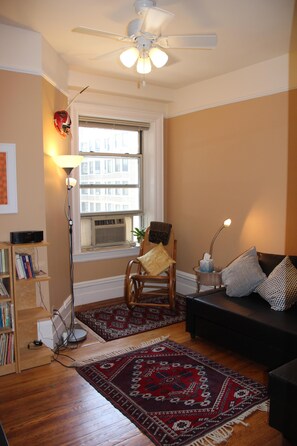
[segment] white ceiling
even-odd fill
[[[157,6],[174,13],[175,17],[167,27],[164,34],[169,35],[216,33],[218,37],[217,49],[210,50],[166,50],[169,55],[169,62],[164,68],[153,70],[146,78],[146,82],[170,88],[177,88],[216,76],[287,53],[290,48],[291,29],[295,0],[157,0]],[[89,36],[75,33],[71,30],[78,26],[85,26],[119,34],[126,34],[128,22],[137,17],[134,10],[134,0],[0,0],[0,22],[40,32],[47,41],[65,61],[71,69],[91,73],[96,73],[111,78],[137,80],[136,70],[123,67],[119,60],[120,48],[127,45],[115,40],[101,37]]]

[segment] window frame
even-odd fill
[[[105,183],[99,184],[80,184],[79,182],[79,187],[82,191],[88,189],[94,189],[94,194],[102,189],[112,189],[115,191],[115,195],[117,195],[117,190],[123,190],[125,191],[129,189],[137,188],[140,190],[139,199],[139,209],[134,209],[127,211],[123,210],[110,212],[111,215],[116,214],[143,215],[143,190],[144,186],[143,177],[143,156],[141,151],[139,154],[126,154],[108,153],[104,152],[100,153],[88,152],[79,152],[79,155],[90,157],[97,159],[101,157],[104,158],[110,158],[116,160],[117,158],[130,159],[138,159],[138,183],[125,185],[121,184],[114,183],[110,184]],[[110,213],[106,210],[95,213],[99,217],[103,215]],[[81,213],[81,217],[86,217],[91,216],[92,212]],[[102,195],[99,192],[98,195]]]
[[[71,142],[71,154],[78,154],[78,139],[79,115],[94,117],[105,117],[111,119],[124,119],[137,122],[140,121],[150,123],[150,129],[143,133],[143,212],[145,216],[145,221],[149,222],[153,220],[164,221],[164,158],[163,135],[163,126],[164,118],[163,113],[141,110],[109,106],[97,104],[89,104],[76,102],[71,107],[71,114],[72,124],[71,131],[72,135]],[[107,247],[92,251],[83,252],[80,247],[80,220],[79,197],[79,188],[73,188],[72,193],[73,225],[73,237],[74,261],[79,262],[126,257],[137,255],[139,251],[139,247]],[[72,173],[78,180],[79,169],[75,169]]]

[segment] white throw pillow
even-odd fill
[[[222,281],[226,288],[226,295],[233,297],[239,297],[246,296],[252,293],[258,285],[267,278],[265,274],[262,270],[259,264],[256,248],[252,247],[246,251],[233,261],[232,263],[222,270]]]
[[[297,270],[292,263],[289,257],[287,255],[273,270],[265,281],[258,286],[256,290],[270,305],[273,310],[282,311],[291,307],[297,300]]]

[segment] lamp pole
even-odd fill
[[[75,322],[75,318],[74,285],[74,273],[73,250],[73,222],[71,208],[71,191],[76,183],[73,178],[70,178],[70,174],[74,168],[78,167],[82,161],[83,156],[67,155],[56,156],[55,161],[59,167],[63,168],[67,176],[66,180],[67,192],[67,215],[68,227],[69,249],[69,264],[70,282],[71,304],[71,308],[70,325],[67,331],[67,337],[65,342],[73,343],[83,341],[87,336],[87,331],[83,329],[77,324]]]
[[[67,342],[72,343],[83,341],[87,336],[87,332],[75,323],[74,294],[74,273],[73,250],[73,221],[71,211],[71,199],[70,194],[73,187],[70,183],[70,178],[68,173],[67,175],[66,183],[67,187],[67,201],[68,205],[67,212],[68,227],[69,239],[69,255],[70,281],[71,303],[71,317],[69,331],[67,337]]]

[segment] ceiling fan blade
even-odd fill
[[[127,41],[127,42],[131,41],[130,37],[128,36],[112,33],[96,29],[89,28],[82,26],[80,26],[73,29],[72,28],[72,32],[82,33],[82,34],[98,36],[99,37],[109,38],[121,41]]]
[[[189,49],[195,49],[193,48],[202,49],[212,49],[216,47],[217,43],[217,34],[207,34],[203,35],[202,35],[166,36],[161,36],[156,43],[162,48]]]
[[[89,58],[89,60],[93,60],[94,61],[99,60],[103,58],[106,58],[111,57],[115,55],[120,53],[126,49],[128,48],[126,47],[122,47],[117,49],[116,50],[101,54],[94,57]]]
[[[145,14],[143,22],[140,31],[143,33],[147,33],[158,36],[161,35],[163,28],[174,18],[174,14],[168,11],[158,8],[154,7],[152,8],[148,8]]]

